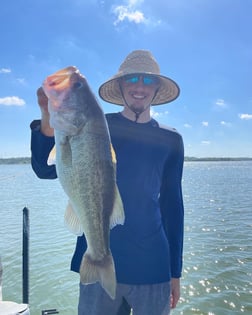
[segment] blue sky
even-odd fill
[[[36,91],[46,76],[69,65],[76,65],[86,77],[96,95],[100,84],[116,73],[120,64],[128,53],[136,49],[149,49],[159,62],[161,73],[175,80],[181,88],[180,97],[172,103],[154,107],[153,115],[159,122],[175,127],[184,137],[185,155],[200,157],[237,157],[241,156],[252,157],[252,39],[251,35],[252,23],[251,15],[252,9],[252,1],[248,0],[124,0],[97,1],[93,0],[63,0],[59,1],[45,0],[8,0],[1,3],[0,18],[1,24],[0,33],[1,47],[0,70],[0,133],[1,137],[0,158],[7,157],[30,156],[30,135],[29,124],[32,120],[40,117],[40,112],[36,102]],[[99,100],[105,112],[117,112],[122,108],[109,104]]]

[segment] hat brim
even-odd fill
[[[155,74],[151,74],[159,78],[160,82],[160,86],[157,93],[152,102],[151,105],[155,106],[156,105],[160,105],[165,104],[171,102],[176,99],[180,95],[180,91],[179,87],[176,82],[169,78],[165,76]],[[106,102],[122,106],[125,104],[122,97],[118,79],[125,75],[116,75],[101,85],[99,89],[99,96]],[[147,73],[142,73],[145,74]]]

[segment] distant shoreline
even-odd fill
[[[252,158],[248,157],[235,157],[237,158],[231,157],[205,157],[201,158],[193,157],[185,157],[185,162],[201,162],[199,161],[206,162],[212,162],[239,161],[252,161]],[[16,158],[0,158],[0,165],[7,164],[7,165],[16,164],[30,164],[31,162],[31,158],[29,157],[20,157]]]
[[[31,158],[29,157],[19,157],[17,158],[0,158],[0,164],[30,164],[31,162]]]

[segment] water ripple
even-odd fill
[[[189,162],[185,164],[183,186],[185,205],[185,227],[184,266],[181,293],[181,299],[178,306],[171,314],[176,315],[209,315],[252,314],[252,232],[252,162]],[[30,301],[32,314],[41,314],[41,309],[57,308],[61,315],[76,314],[78,294],[79,275],[69,271],[69,265],[75,245],[75,236],[68,232],[63,223],[63,216],[67,200],[57,180],[39,180],[33,173],[29,165],[6,166],[2,164],[0,171],[0,182],[1,186],[0,197],[1,202],[0,213],[5,222],[1,224],[0,235],[0,252],[4,266],[3,295],[5,299],[22,302],[22,210],[25,205],[30,209]]]

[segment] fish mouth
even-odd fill
[[[50,89],[50,87],[57,88],[57,90],[62,90],[66,88],[69,84],[70,77],[75,73],[80,75],[80,73],[78,69],[74,66],[70,66],[68,67],[58,71],[52,75],[47,77],[45,81],[45,83]]]
[[[74,85],[80,85],[81,87],[84,77],[80,73],[76,66],[70,66],[56,72],[45,79],[43,83],[43,88],[49,100],[49,106],[52,111],[59,111],[64,110],[64,106],[62,106],[63,101],[68,98],[68,94],[70,93],[71,89]]]
[[[85,80],[84,76],[80,74],[79,70],[74,66],[70,66],[60,70],[49,76],[44,80],[43,84],[43,88],[49,100],[48,103],[48,108],[50,115],[50,126],[56,130],[63,132],[68,135],[72,136],[78,134],[84,125],[86,121],[85,116],[81,107],[78,99],[79,93],[78,91],[82,91],[82,87],[85,86]]]

